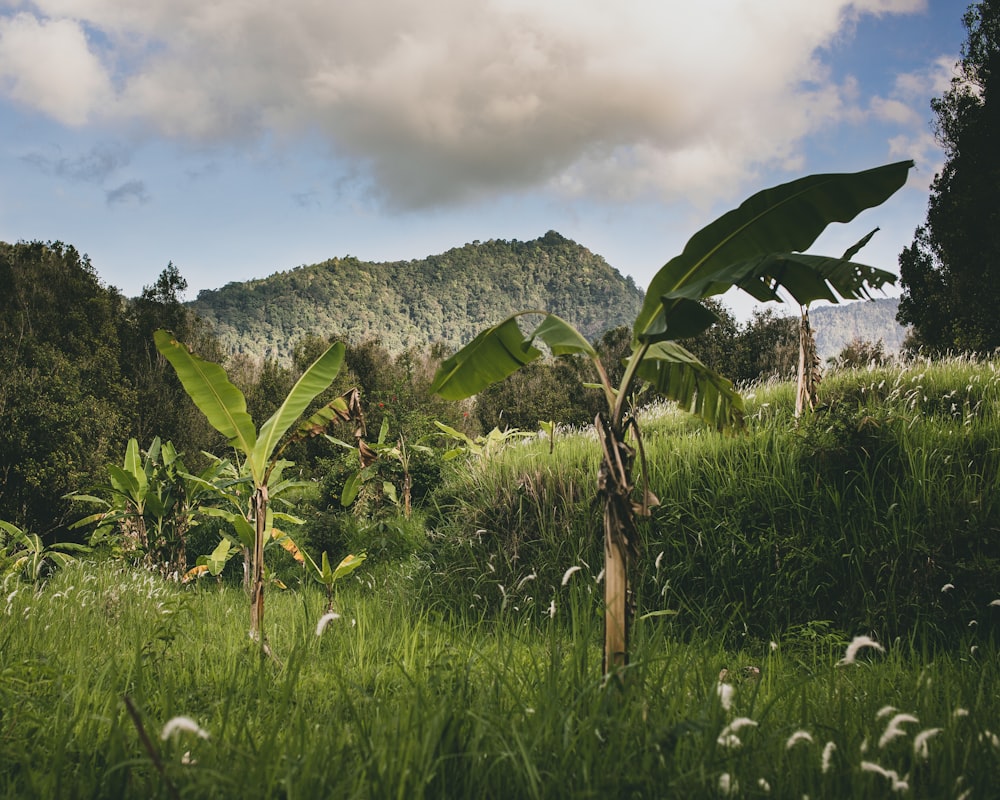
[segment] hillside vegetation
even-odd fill
[[[886,641],[899,635],[953,642],[956,637],[993,635],[1000,623],[1000,576],[1000,379],[997,362],[950,361],[831,372],[820,388],[821,409],[797,423],[792,416],[793,384],[766,385],[749,395],[747,431],[733,436],[716,435],[673,408],[649,409],[640,417],[651,489],[661,501],[642,530],[643,552],[635,584],[639,613],[667,612],[676,631],[699,634],[733,624],[740,635],[773,636],[782,631],[820,624],[849,634],[870,633]],[[472,606],[484,614],[515,606],[544,612],[568,568],[580,566],[593,582],[602,562],[599,512],[593,502],[600,449],[594,436],[586,432],[557,435],[552,454],[547,443],[509,448],[489,461],[455,473],[436,496],[432,529],[439,538],[438,581],[452,584],[446,595],[459,608]]]
[[[822,362],[835,357],[852,342],[863,341],[875,344],[881,341],[886,354],[898,354],[902,349],[907,329],[896,321],[900,298],[880,298],[874,300],[819,307],[810,310],[809,315],[816,340],[817,352]]]
[[[635,318],[642,301],[642,292],[601,257],[552,231],[530,242],[495,240],[474,243],[419,260],[372,264],[349,256],[274,274],[265,279],[230,284],[218,290],[202,291],[190,307],[210,324],[227,352],[287,360],[295,342],[310,334],[359,342],[376,338],[392,353],[437,342],[454,349],[484,328],[523,308],[544,308],[566,319],[592,339]]]
[[[761,387],[750,400],[747,432],[723,438],[679,413],[653,407],[641,415],[652,485],[662,502],[644,532],[631,663],[624,682],[604,680],[599,668],[601,552],[593,479],[599,448],[589,435],[562,429],[554,442],[510,440],[500,452],[454,458],[409,521],[386,507],[369,518],[341,509],[342,522],[312,525],[342,535],[336,554],[367,548],[368,560],[335,593],[335,614],[324,614],[326,598],[291,562],[276,566],[291,590],[273,593],[266,632],[277,659],[265,659],[245,635],[246,597],[233,580],[184,586],[121,562],[83,560],[58,570],[46,584],[7,580],[0,610],[0,796],[9,797],[579,797],[994,797],[1000,744],[996,733],[1000,551],[998,364],[956,361],[833,373],[824,384],[826,410],[794,426],[790,384]]]

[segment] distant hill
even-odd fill
[[[837,356],[847,344],[856,339],[873,342],[882,341],[887,354],[894,354],[899,352],[908,331],[895,320],[899,302],[898,298],[880,298],[872,301],[859,301],[819,307],[810,310],[809,317],[815,334],[818,353],[824,365],[828,358]]]
[[[263,279],[229,284],[217,290],[203,290],[189,305],[212,326],[226,351],[285,360],[296,342],[309,333],[357,342],[376,337],[391,352],[438,342],[455,349],[486,327],[519,310],[543,308],[571,322],[591,340],[608,329],[635,320],[644,295],[629,277],[623,276],[602,258],[552,230],[542,237],[529,242],[496,240],[477,242],[418,260],[371,264],[349,256],[277,273]]]

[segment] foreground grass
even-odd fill
[[[854,664],[840,665],[846,640],[820,625],[805,626],[753,650],[726,649],[723,632],[687,641],[672,639],[664,616],[636,620],[633,661],[624,683],[602,681],[599,671],[599,619],[592,595],[593,579],[581,569],[553,591],[550,618],[508,608],[488,621],[452,614],[446,620],[416,602],[431,576],[416,560],[364,572],[339,593],[336,618],[317,635],[325,598],[311,589],[269,595],[266,628],[279,663],[262,657],[247,637],[248,602],[236,588],[180,587],[112,563],[76,565],[59,573],[41,591],[22,585],[0,606],[0,795],[8,797],[716,797],[722,795],[792,797],[992,797],[1000,764],[998,656],[990,644],[924,652],[902,641],[863,650]],[[163,740],[164,725],[186,716],[204,733],[183,727]],[[125,697],[135,706],[137,721],[128,714]]]

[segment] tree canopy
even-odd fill
[[[101,285],[88,258],[62,242],[0,244],[0,369],[0,518],[19,521],[27,528],[42,533],[63,522],[67,507],[58,498],[82,485],[111,458],[119,456],[116,449],[127,436],[130,410],[136,397],[120,372],[120,346],[117,327],[124,299],[114,290]]]
[[[230,284],[219,289],[202,291],[190,306],[212,326],[225,350],[289,362],[294,343],[313,333],[325,337],[334,332],[350,343],[377,339],[392,354],[439,342],[451,349],[465,341],[485,325],[495,323],[518,308],[547,308],[569,320],[591,339],[633,318],[642,303],[642,292],[597,254],[551,230],[545,236],[528,242],[497,240],[475,242],[424,259],[383,263],[364,262],[350,256],[271,275],[266,279]]]
[[[985,0],[970,7],[962,19],[968,34],[949,89],[930,103],[936,116],[935,136],[945,151],[945,165],[933,181],[925,224],[917,229],[912,243],[899,257],[902,292],[897,319],[902,323],[914,326],[913,343],[933,351],[955,350],[985,353],[1000,347],[1000,317],[996,312],[1000,295],[1000,96],[1000,0]]]

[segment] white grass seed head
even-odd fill
[[[161,733],[161,739],[165,741],[180,732],[191,733],[203,739],[209,739],[209,734],[196,723],[192,718],[185,716],[178,716],[169,720],[164,726]]]
[[[862,635],[854,638],[846,649],[844,658],[838,662],[838,666],[843,666],[855,663],[859,651],[864,648],[871,648],[879,652],[884,652],[884,647],[876,641],[866,635]]]
[[[329,612],[325,614],[318,620],[316,628],[316,636],[321,636],[330,622],[341,618],[337,612]]]

